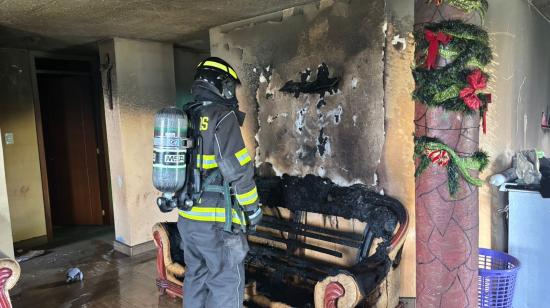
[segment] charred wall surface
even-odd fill
[[[212,54],[227,59],[236,69],[244,83],[239,98],[241,109],[248,113],[244,129],[249,152],[256,148],[256,164],[270,163],[277,174],[287,174],[300,176],[311,174],[328,177],[339,184],[363,183],[369,185],[377,185],[376,171],[380,162],[385,137],[384,126],[384,90],[383,83],[385,31],[385,1],[377,0],[366,4],[361,1],[328,1],[296,7],[272,14],[211,29],[210,33]],[[307,81],[317,80],[317,67],[324,62],[329,70],[329,77],[340,77],[336,93],[326,95],[301,93],[296,98],[294,94],[278,91],[288,81],[299,81],[306,71],[310,71]]]
[[[300,176],[314,174],[326,177],[343,186],[358,182],[368,185],[376,185],[377,189],[401,201],[410,213],[414,213],[414,166],[411,158],[414,109],[410,96],[413,86],[410,68],[413,58],[414,43],[411,35],[413,20],[413,2],[406,0],[395,0],[386,3],[378,0],[368,1],[351,0],[347,1],[321,1],[316,4],[301,6],[280,12],[211,29],[210,33],[212,54],[223,58],[234,65],[244,85],[238,95],[241,107],[247,114],[243,131],[249,151],[256,151],[256,163],[265,167],[269,162],[276,173]],[[300,94],[297,99],[293,94],[278,91],[288,80],[300,81],[301,75],[309,68],[311,72],[308,82],[316,81],[317,67],[324,62],[328,66],[330,78],[339,76],[338,93],[326,93],[323,101],[318,94]],[[415,258],[414,215],[409,215],[411,223],[406,242],[401,269],[401,296],[414,296]]]

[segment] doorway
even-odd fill
[[[83,59],[78,60],[43,57],[35,57],[36,78],[43,143],[42,161],[45,165],[46,178],[49,201],[49,234],[54,226],[99,225],[112,224],[108,195],[107,175],[102,122],[97,80],[94,75],[94,61]]]

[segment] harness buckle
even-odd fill
[[[187,149],[190,149],[194,147],[195,145],[195,143],[193,139],[191,138],[181,138],[182,146],[183,147]]]

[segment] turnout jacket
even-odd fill
[[[258,197],[257,190],[254,180],[254,164],[246,148],[242,137],[238,118],[234,109],[222,103],[204,101],[195,103],[187,109],[191,126],[195,133],[196,144],[193,153],[194,157],[188,167],[200,170],[201,185],[214,172],[219,171],[219,175],[213,180],[212,185],[222,185],[224,180],[230,184],[232,203],[240,207],[245,212],[255,212],[258,208]],[[192,209],[188,211],[180,210],[179,214],[184,218],[198,221],[225,222],[225,199],[222,193],[204,191],[194,203]],[[232,214],[232,222],[241,225],[246,224],[246,219],[233,209]]]

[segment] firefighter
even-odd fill
[[[181,235],[186,267],[183,291],[185,308],[214,307],[242,307],[244,294],[244,259],[249,249],[244,230],[253,230],[262,217],[256,186],[254,180],[254,164],[244,144],[240,129],[244,119],[244,113],[239,111],[235,91],[240,81],[234,69],[222,59],[211,57],[199,63],[191,90],[195,102],[186,105],[185,110],[188,115],[195,145],[191,153],[192,160],[188,169],[186,190],[187,202],[192,199],[192,208],[179,210],[178,229]]]

